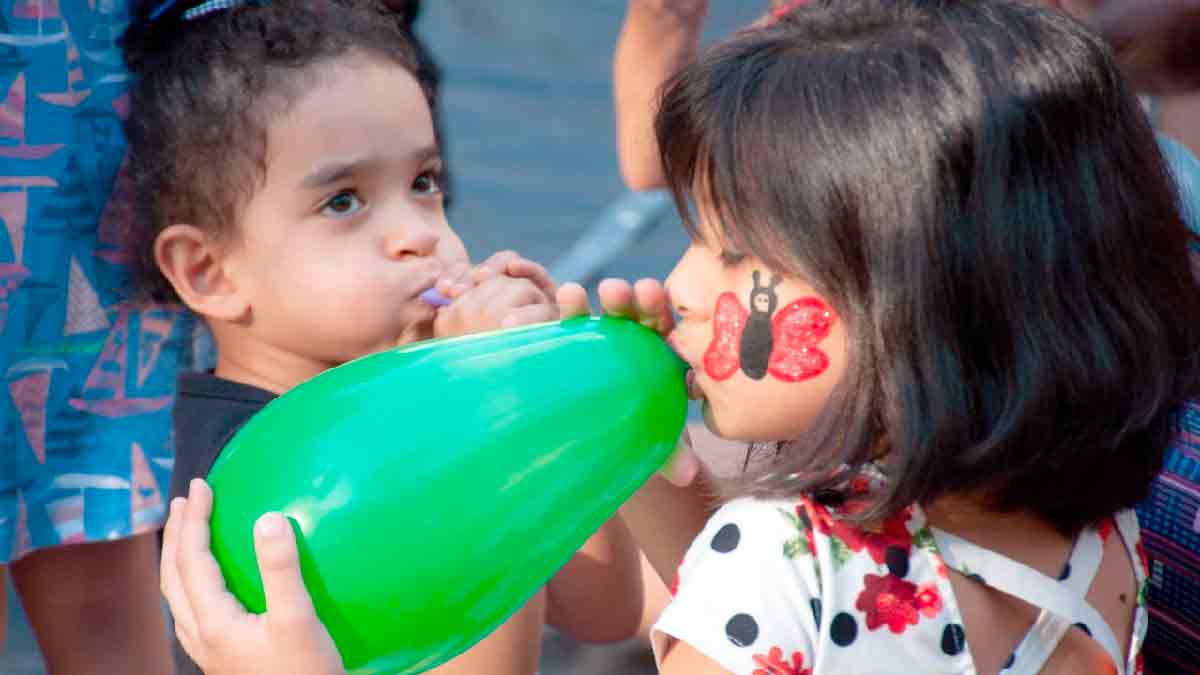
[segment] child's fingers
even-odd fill
[[[185,635],[192,640],[196,633],[196,624],[194,615],[183,588],[178,566],[178,547],[186,499],[178,497],[170,501],[169,516],[164,529],[160,566],[160,589],[169,606],[173,619],[176,634],[183,640]]]
[[[634,302],[639,321],[644,325],[659,333],[664,335],[670,332],[674,326],[674,317],[671,311],[666,291],[659,281],[652,279],[641,279],[634,286]]]
[[[212,510],[212,492],[205,481],[195,478],[190,485],[188,500],[183,511],[183,522],[180,530],[178,552],[178,566],[185,595],[196,619],[196,636],[201,642],[210,643],[214,635],[228,629],[227,624],[244,610],[226,589],[223,575],[211,552],[209,521]]]
[[[633,318],[634,314],[633,297],[633,289],[627,281],[620,279],[605,279],[598,284],[597,292],[603,312],[608,315]]]
[[[509,264],[521,258],[519,254],[511,250],[506,250],[495,253],[485,261],[473,269],[469,276],[470,281],[475,284],[481,283],[492,277],[505,273]]]
[[[268,513],[259,518],[254,529],[254,544],[267,607],[266,621],[275,634],[308,630],[317,620],[311,598],[303,580],[294,532],[288,519],[280,513]]]
[[[506,328],[547,322],[555,320],[560,315],[557,306],[546,303],[522,306],[512,310],[502,319],[501,327]]]
[[[559,288],[556,294],[560,318],[566,319],[578,316],[586,316],[591,314],[590,300],[586,291],[581,285],[572,282],[564,284]]]
[[[472,269],[470,262],[464,261],[453,265],[443,272],[436,285],[437,290],[447,297],[454,298],[463,293],[468,287],[468,282]]]
[[[506,272],[511,277],[530,279],[548,298],[554,298],[556,292],[554,283],[548,271],[541,265],[529,259],[519,257],[507,263]]]

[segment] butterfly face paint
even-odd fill
[[[780,381],[798,382],[820,375],[829,367],[829,358],[817,345],[829,335],[836,317],[828,305],[816,297],[801,297],[775,312],[778,301],[775,289],[783,280],[774,274],[768,284],[762,285],[760,272],[755,271],[749,299],[751,310],[745,309],[733,293],[725,292],[718,297],[713,316],[713,337],[704,357],[704,371],[716,381],[728,379],[740,368],[751,379],[760,380],[768,373]]]

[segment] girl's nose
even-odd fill
[[[700,307],[697,289],[694,284],[686,283],[685,276],[680,271],[680,266],[677,266],[668,277],[664,284],[669,304],[675,312],[684,320],[695,318]]]
[[[385,252],[390,259],[399,260],[409,257],[425,257],[434,253],[440,238],[436,230],[423,224],[418,226],[397,228],[388,234],[385,240]]]

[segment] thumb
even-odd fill
[[[473,268],[469,262],[464,261],[450,266],[441,275],[435,287],[447,297],[456,298],[468,288],[469,277]]]
[[[272,512],[259,517],[254,529],[254,540],[259,569],[262,579],[269,621],[281,620],[285,622],[304,621],[315,614],[311,599],[302,577],[294,532],[290,520],[279,513]]]
[[[556,298],[561,318],[565,319],[577,316],[585,316],[590,314],[591,310],[587,292],[582,286],[576,283],[565,283],[557,291]]]

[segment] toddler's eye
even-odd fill
[[[352,216],[356,214],[362,209],[364,205],[357,193],[351,190],[346,190],[336,194],[326,201],[321,210],[322,215],[338,218],[343,218]]]
[[[412,188],[418,195],[433,195],[440,194],[443,190],[443,176],[441,170],[429,170],[422,173],[413,181]]]
[[[740,264],[747,258],[746,254],[730,251],[722,250],[718,255],[720,262],[724,265],[730,267],[734,267]]]

